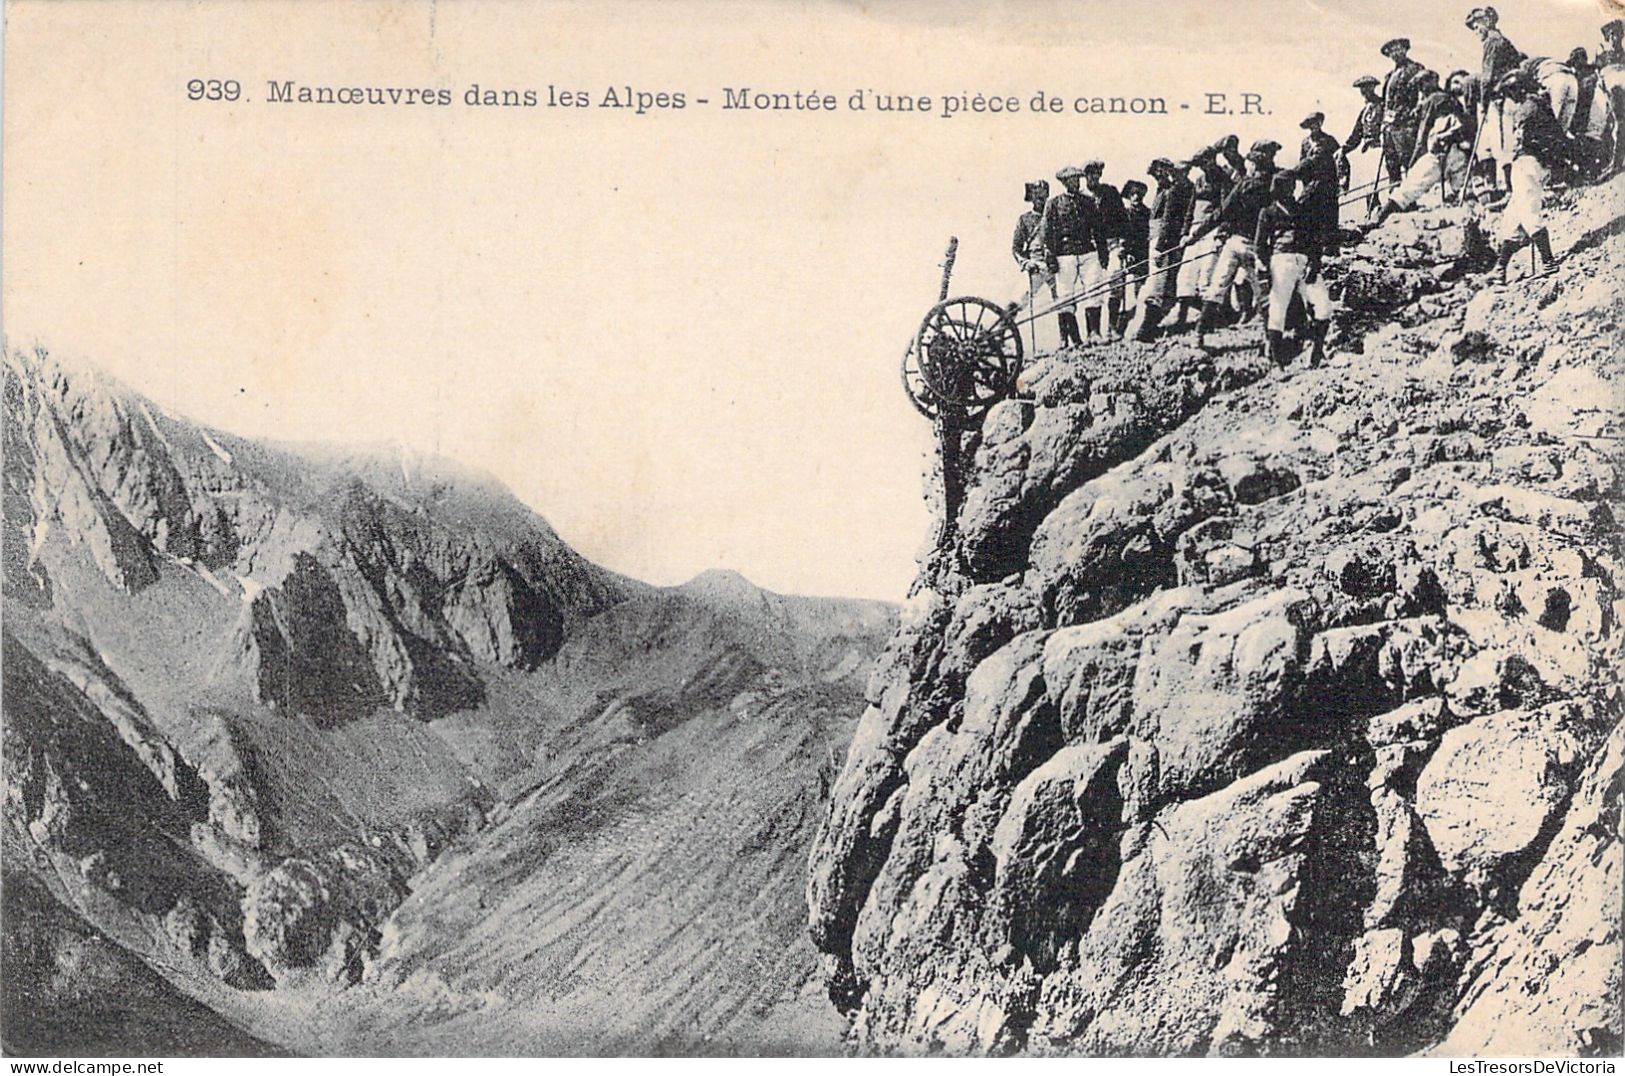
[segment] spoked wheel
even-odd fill
[[[1012,395],[1023,363],[1023,345],[1018,326],[1002,307],[988,300],[975,297],[957,297],[938,303],[924,318],[914,344],[922,376],[929,390],[941,401],[979,412]]]
[[[938,401],[920,367],[916,340],[910,340],[903,357],[901,371],[903,383],[910,402],[920,414],[935,421],[939,413]]]

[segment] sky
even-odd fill
[[[946,238],[960,237],[954,291],[1008,300],[1022,285],[1007,251],[1024,181],[1100,156],[1113,184],[1140,177],[1151,156],[1184,155],[1226,133],[1277,139],[1295,160],[1301,116],[1318,108],[1342,138],[1359,108],[1353,77],[1384,72],[1380,43],[1403,33],[1440,73],[1477,65],[1479,44],[1461,22],[1468,5],[1317,0],[985,3],[869,2],[340,3],[15,0],[6,6],[1,317],[8,346],[40,346],[96,364],[174,412],[240,435],[296,441],[385,441],[446,455],[494,474],[592,560],[654,583],[676,583],[711,567],[730,567],[772,590],[901,599],[929,528],[921,493],[931,429],[907,404],[896,373],[904,346],[935,297]],[[1023,110],[1005,115],[722,111],[724,87],[789,92],[1016,96]],[[1502,28],[1531,55],[1596,48],[1602,0],[1503,0]],[[316,85],[446,87],[455,106],[375,108],[267,103],[270,80]],[[1038,90],[1049,96],[1158,96],[1171,103],[1166,117],[1039,115],[1026,108]],[[687,95],[684,110],[545,108],[548,86],[603,96],[610,86]],[[538,91],[538,108],[468,108],[461,96],[472,86]],[[1202,115],[1207,92],[1261,94],[1268,115]],[[234,103],[187,100],[189,78],[238,79],[245,99]]]

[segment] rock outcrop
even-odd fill
[[[810,926],[830,992],[867,1050],[946,1053],[1267,1054],[1322,1052],[1591,1053],[1618,1051],[1620,1040],[1620,571],[1621,238],[1615,216],[1625,181],[1565,196],[1552,233],[1564,260],[1556,274],[1506,285],[1449,279],[1467,209],[1411,214],[1371,234],[1334,270],[1345,298],[1361,309],[1342,318],[1327,365],[1273,370],[1257,356],[1256,331],[1219,332],[1213,357],[1180,339],[1042,355],[1021,377],[1025,398],[997,404],[967,441],[966,495],[948,549],[934,551],[881,661],[809,866]]]

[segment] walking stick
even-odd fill
[[[1467,178],[1460,191],[1454,204],[1460,204],[1472,190],[1474,182],[1474,167],[1476,159],[1476,151],[1488,117],[1487,105],[1484,114],[1477,126],[1467,160]]]
[[[1367,200],[1367,220],[1379,209],[1378,198],[1388,153],[1387,138],[1387,129],[1383,130],[1377,167],[1377,173],[1372,191]]]

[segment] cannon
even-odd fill
[[[1011,311],[990,300],[973,296],[949,297],[951,275],[957,250],[957,238],[951,238],[946,253],[938,302],[927,312],[905,350],[902,363],[902,381],[911,403],[923,416],[935,420],[951,415],[968,420],[979,418],[992,405],[1013,395],[1025,355],[1019,326]]]

